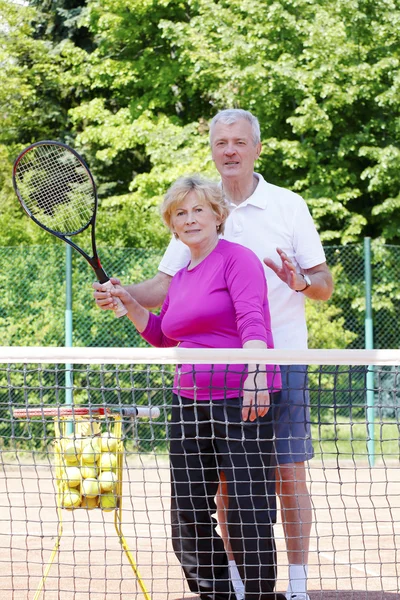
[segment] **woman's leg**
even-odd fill
[[[231,545],[240,573],[245,584],[245,600],[265,600],[272,597],[276,582],[276,554],[273,530],[276,514],[275,479],[275,451],[272,439],[273,433],[271,422],[265,417],[252,423],[241,421],[241,407],[235,406],[214,407],[213,424],[221,469],[224,473],[227,481],[229,504],[227,526]]]
[[[228,557],[229,563],[229,570],[230,576],[236,595],[237,600],[244,600],[244,585],[237,567],[229,539],[227,523],[229,504],[228,488],[226,478],[224,472],[220,471],[220,482],[216,496],[217,514],[217,518],[221,534]]]
[[[209,404],[205,403],[200,406],[191,400],[174,398],[171,425],[170,459],[171,469],[171,515],[172,541],[175,552],[182,566],[191,591],[200,594],[201,600],[235,600],[229,576],[227,557],[222,540],[216,532],[217,522],[211,517],[216,509],[214,500],[218,484],[218,473],[214,449],[211,439]]]

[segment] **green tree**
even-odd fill
[[[38,37],[36,28],[38,13],[33,7],[0,0],[0,105],[2,109],[0,113],[0,218],[3,225],[0,229],[0,245],[43,242],[45,238],[41,231],[26,220],[21,227],[22,211],[17,203],[11,184],[12,163],[23,147],[39,139],[60,139],[67,140],[71,137],[68,112],[71,107],[68,90],[63,84],[64,61],[56,45],[43,38]]]
[[[261,120],[264,146],[258,168],[272,182],[290,187],[304,195],[320,228],[323,239],[331,243],[356,241],[366,234],[396,241],[398,234],[392,218],[396,211],[399,184],[397,162],[398,131],[395,116],[398,112],[398,24],[400,12],[395,2],[388,0],[378,3],[344,0],[337,2],[238,0],[217,2],[210,0],[182,3],[121,0],[117,2],[89,0],[85,23],[99,42],[89,59],[91,84],[99,90],[102,86],[112,90],[112,97],[98,96],[102,117],[92,114],[99,106],[83,104],[72,114],[79,132],[78,142],[88,144],[99,157],[112,157],[113,161],[128,151],[148,157],[142,172],[132,173],[133,187],[136,176],[143,175],[149,181],[148,192],[153,193],[155,174],[164,167],[165,156],[149,151],[146,134],[140,141],[134,133],[144,116],[160,129],[159,142],[162,150],[165,137],[159,123],[165,123],[160,113],[185,135],[190,133],[190,124],[207,137],[207,120],[220,108],[239,105],[254,111]],[[171,145],[168,160],[179,157],[180,149]],[[118,123],[118,137],[108,123]],[[195,143],[192,151],[194,166],[197,162],[195,156],[198,150]],[[135,195],[135,201],[147,203],[145,197]],[[186,162],[181,167],[180,173],[193,165]]]
[[[306,198],[326,243],[345,243],[357,241],[366,234],[398,243],[399,180],[398,125],[399,101],[399,9],[395,0],[367,1],[252,0],[191,0],[175,3],[164,0],[59,0],[55,2],[32,0],[26,8],[6,5],[3,0],[0,12],[7,20],[3,81],[12,84],[1,88],[8,114],[2,136],[7,146],[46,136],[73,142],[84,154],[92,168],[113,222],[112,232],[154,216],[156,202],[174,177],[188,171],[200,170],[217,177],[207,154],[208,121],[218,109],[236,105],[251,109],[260,118],[264,148],[257,168],[272,182],[296,190]],[[165,238],[160,225],[143,226],[143,243],[164,244]],[[121,236],[120,244],[136,243],[142,232]]]

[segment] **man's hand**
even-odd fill
[[[283,281],[293,290],[300,290],[306,287],[305,285],[304,278],[296,270],[294,265],[287,256],[285,252],[279,248],[277,248],[277,252],[281,259],[281,265],[277,265],[274,261],[268,258],[264,258],[264,263],[275,272],[276,275]]]
[[[105,290],[103,292],[103,285],[98,282],[93,282],[92,286],[95,291],[93,292],[93,296],[98,307],[104,310],[109,309],[114,311],[117,306],[117,301],[113,295],[109,291]],[[112,284],[120,286],[121,284],[120,279],[111,277],[110,280]]]
[[[327,300],[331,297],[333,290],[333,282],[331,274],[326,263],[322,263],[311,268],[307,269],[302,269],[302,272],[310,278],[311,284],[308,288],[305,281],[301,273],[297,272],[294,265],[283,250],[276,248],[277,252],[281,259],[281,265],[277,265],[274,261],[268,258],[264,258],[264,263],[275,272],[277,276],[293,290],[303,292],[308,298],[316,300]]]
[[[264,371],[259,373],[250,373],[244,383],[244,388],[242,411],[242,417],[243,421],[253,421],[266,415],[270,406],[270,396],[267,387],[266,374]]]

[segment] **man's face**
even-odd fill
[[[261,143],[254,145],[251,124],[246,119],[241,119],[236,122],[229,125],[219,122],[214,127],[211,141],[212,157],[218,171],[223,179],[228,178],[248,178],[254,171],[254,164],[258,157],[261,151]]]

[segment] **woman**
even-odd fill
[[[273,529],[276,507],[274,474],[275,460],[270,403],[270,395],[279,393],[281,386],[279,368],[269,364],[261,370],[255,365],[185,365],[178,367],[175,375],[171,427],[170,455],[172,490],[172,539],[175,552],[182,565],[191,591],[199,594],[202,600],[236,600],[228,572],[228,561],[222,540],[216,531],[215,498],[221,471],[226,476],[230,500],[227,526],[234,555],[242,578],[245,582],[245,600],[285,599],[283,595],[273,593],[276,581],[276,561]],[[174,276],[159,317],[140,306],[121,286],[111,293],[122,299],[128,311],[128,316],[144,338],[154,346],[245,348],[273,348],[265,278],[261,263],[251,251],[241,246],[220,239],[229,210],[218,185],[193,176],[179,179],[166,194],[161,210],[164,221],[176,237],[189,246],[191,257],[189,264]]]

